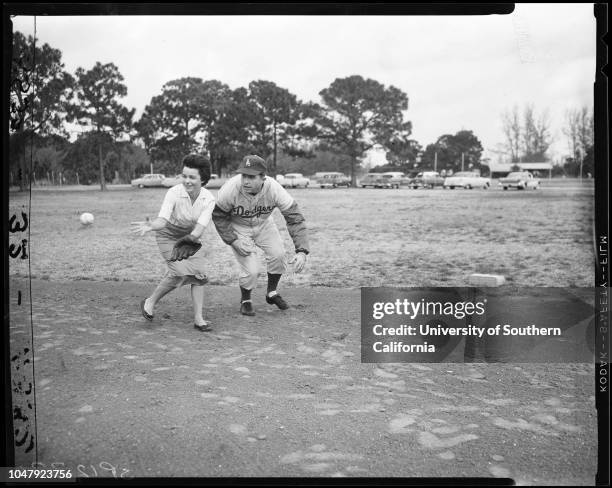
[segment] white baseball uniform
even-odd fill
[[[288,229],[297,250],[308,252],[307,234],[304,219],[293,198],[275,179],[266,177],[260,191],[254,195],[244,191],[242,184],[242,176],[238,174],[227,181],[218,192],[215,210],[213,212],[213,220],[222,239],[226,244],[230,244],[238,238],[250,242],[264,250],[266,257],[267,271],[272,274],[281,274],[287,271],[287,261],[282,239],[274,220],[270,217],[274,209],[278,208],[286,220]],[[255,289],[259,272],[257,257],[254,252],[246,256],[242,256],[232,249],[241,269],[239,283],[242,288],[249,290]]]

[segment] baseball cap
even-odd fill
[[[267,168],[264,159],[256,155],[248,155],[244,157],[235,173],[240,173],[250,175],[256,175],[267,172]]]

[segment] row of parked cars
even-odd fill
[[[477,172],[461,172],[445,177],[434,171],[428,171],[419,173],[411,178],[399,172],[377,173],[369,173],[362,178],[358,185],[364,188],[370,187],[377,188],[398,188],[403,185],[412,188],[433,188],[441,186],[445,189],[463,188],[468,189],[478,188],[485,189],[491,188],[491,178],[483,177]],[[510,173],[499,180],[498,185],[504,189],[515,188],[519,190],[530,189],[539,189],[540,181],[527,171],[519,171]]]
[[[277,179],[284,187],[297,188],[301,187],[305,188],[312,184],[321,188],[327,188],[350,187],[351,183],[350,178],[343,173],[339,172],[320,172],[313,175],[312,179],[304,177],[301,173],[289,173],[285,175],[278,175]],[[403,173],[395,172],[389,172],[387,173],[370,173],[366,175],[360,180],[359,185],[364,188],[368,187],[379,188],[399,188],[403,183],[402,179]]]
[[[491,185],[491,179],[481,176],[476,172],[461,172],[445,177],[434,171],[419,172],[415,177],[407,177],[403,172],[368,173],[358,182],[358,186],[365,188],[399,188],[403,186],[416,189],[441,187],[450,189],[461,188],[470,189],[477,188],[488,189]],[[527,171],[510,172],[506,177],[500,179],[498,185],[504,189],[515,188],[519,190],[539,188],[540,181]],[[131,185],[139,188],[160,186],[168,188],[182,182],[182,175],[177,175],[173,177],[166,177],[162,174],[148,174],[131,181]],[[321,172],[314,175],[313,179],[315,185],[324,188],[350,187],[350,178],[340,172]],[[288,173],[284,175],[278,175],[277,180],[284,188],[307,188],[312,184],[311,179],[305,177],[299,173]],[[226,180],[213,173],[210,180],[206,186],[208,188],[219,188]]]
[[[340,172],[318,172],[313,176],[314,186],[318,186],[321,188],[325,188],[350,187],[350,178]],[[277,180],[284,187],[297,188],[301,187],[305,188],[311,185],[312,182],[310,178],[305,177],[300,173],[287,173],[286,175],[277,175]]]
[[[153,187],[171,187],[182,182],[182,175],[179,174],[173,177],[167,177],[162,174],[147,174],[131,181],[131,185],[138,188]],[[350,187],[350,178],[340,172],[324,172],[315,174],[314,179],[316,185],[322,188]],[[278,175],[277,179],[283,187],[290,188],[306,188],[311,185],[311,180],[298,173],[289,173],[284,175]],[[216,188],[221,186],[227,179],[221,178],[216,174],[212,174],[206,188]]]
[[[432,171],[427,172],[421,172],[413,177],[408,177],[399,172],[377,173],[369,173],[360,181],[359,185],[363,188],[371,187],[378,188],[398,188],[401,186],[406,186],[410,188],[434,188],[439,186],[452,189],[461,187],[466,189],[477,188],[489,188],[491,184],[490,178],[481,177],[479,173],[473,172],[460,172],[448,177],[443,177],[438,172]]]

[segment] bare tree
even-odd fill
[[[573,169],[569,169],[570,172],[582,175],[584,171],[591,173],[593,172],[593,156],[594,134],[594,119],[592,110],[584,106],[579,109],[570,109],[565,111],[565,125],[563,128],[563,132],[567,139],[569,149],[571,155],[571,159],[568,163]]]
[[[507,110],[502,113],[502,129],[506,139],[505,146],[507,152],[510,156],[513,163],[523,161],[540,161],[548,159],[546,153],[552,141],[552,137],[550,131],[550,119],[547,110],[542,111],[538,116],[533,104],[526,104],[521,117],[518,107],[515,105],[511,110]]]
[[[544,109],[538,118],[535,125],[535,150],[536,148],[535,156],[541,155],[542,160],[547,159],[546,153],[552,143],[553,139],[550,129],[551,124],[548,109]]]
[[[578,138],[581,150],[586,153],[590,147],[592,147],[594,143],[594,118],[592,112],[584,105],[580,110],[578,116]]]
[[[550,122],[547,109],[538,116],[534,108],[533,104],[527,104],[524,109],[523,118],[524,122],[523,133],[523,138],[522,159],[529,161],[540,161],[546,159],[546,153],[552,141],[550,133]]]
[[[576,159],[579,149],[579,136],[578,132],[579,120],[580,117],[579,110],[575,109],[569,109],[565,111],[565,124],[562,129],[563,133],[567,138],[568,146],[571,155]]]
[[[502,115],[502,129],[506,139],[506,148],[511,157],[512,162],[518,161],[520,156],[520,149],[522,134],[522,130],[519,115],[518,108],[515,104],[511,111],[505,110]]]
[[[523,116],[522,147],[523,154],[530,154],[534,152],[536,141],[536,127],[533,104],[528,104],[524,107]]]

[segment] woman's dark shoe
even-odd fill
[[[203,332],[208,332],[213,330],[213,329],[208,322],[204,322],[204,324],[200,325],[194,323],[194,328]]]
[[[142,314],[145,319],[149,321],[152,321],[154,317],[153,315],[147,313],[145,309],[145,305],[146,299],[143,299],[140,304]]]

